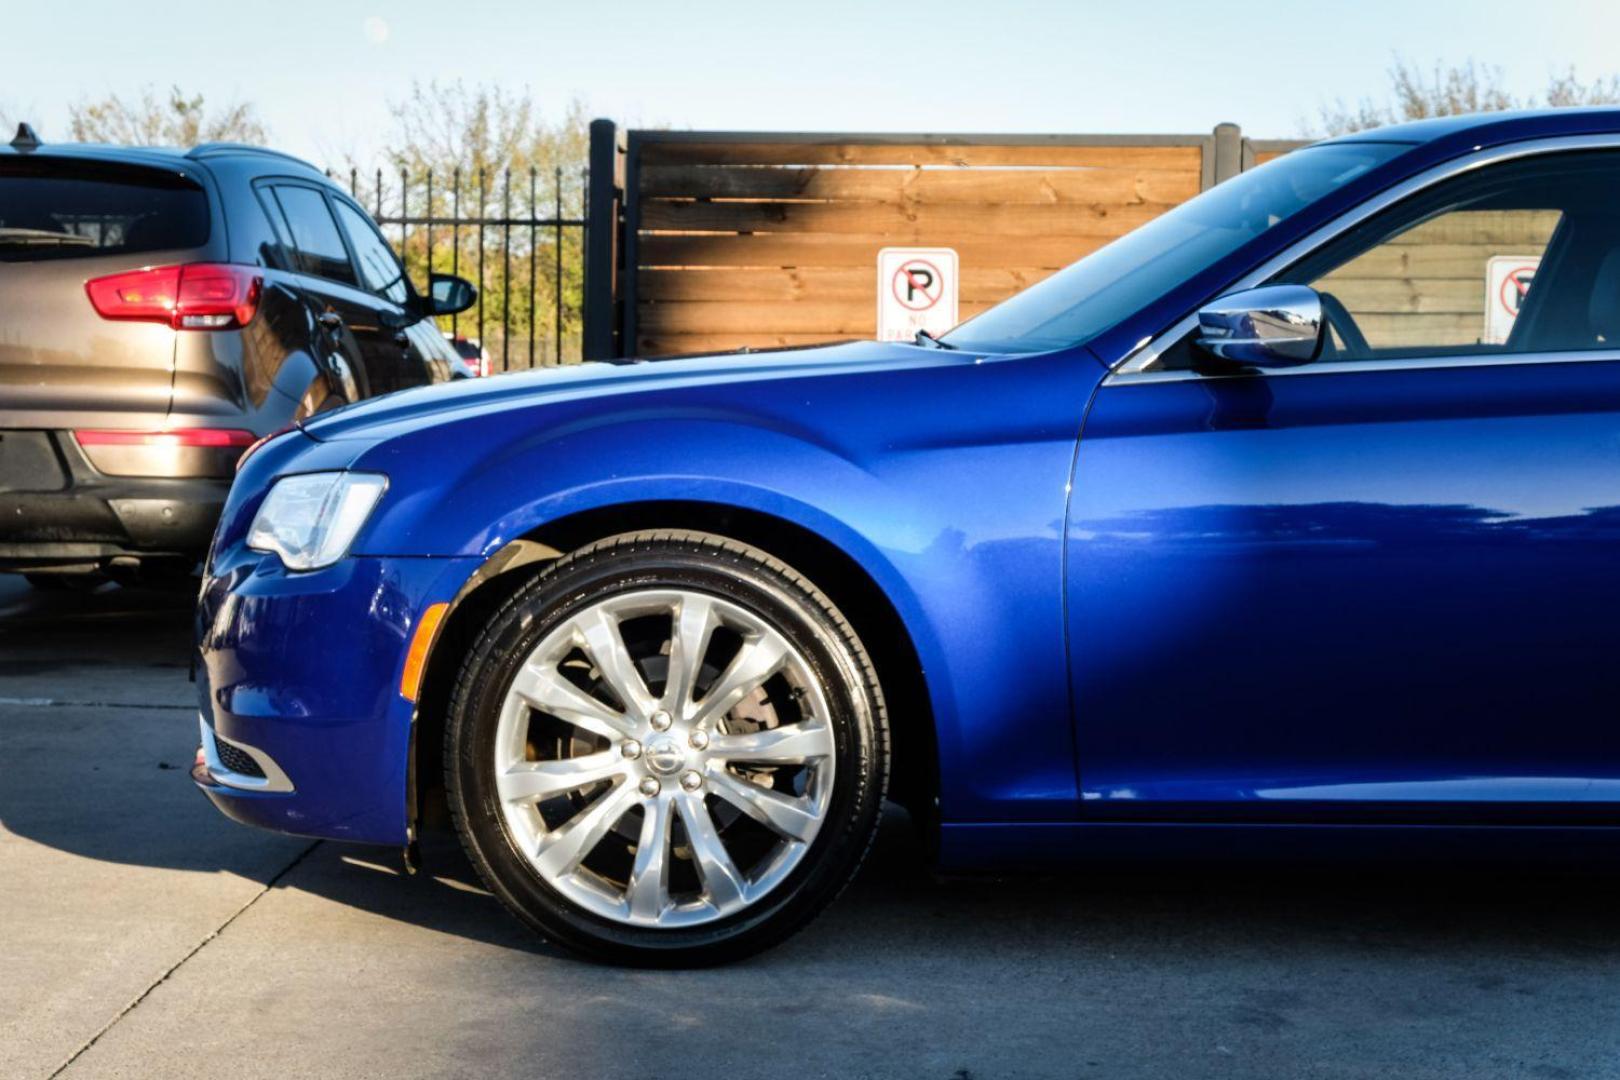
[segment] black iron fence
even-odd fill
[[[478,287],[478,303],[466,312],[439,320],[443,331],[481,346],[493,372],[581,360],[586,233],[588,209],[588,169],[492,169],[328,171],[328,175],[346,182],[353,197],[369,209],[420,288],[425,285],[429,271],[458,274]]]

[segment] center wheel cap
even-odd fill
[[[656,736],[646,744],[644,760],[654,772],[665,775],[673,774],[684,765],[685,755],[681,746],[674,738],[667,736]]]

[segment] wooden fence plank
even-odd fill
[[[1429,314],[1420,316],[1370,313],[1356,320],[1373,348],[1461,345],[1479,342],[1483,335],[1483,315],[1476,313]]]
[[[718,301],[741,300],[787,302],[806,299],[825,300],[858,300],[876,303],[876,265],[860,267],[810,267],[802,268],[641,270],[638,279],[638,296],[645,301]],[[999,301],[1048,276],[1052,271],[1039,268],[961,268],[959,298],[964,301]]]
[[[1474,276],[1483,282],[1487,260],[1492,256],[1506,254],[1537,254],[1543,245],[1531,242],[1524,250],[1506,250],[1503,245],[1479,244],[1407,244],[1395,242],[1380,246],[1353,260],[1323,279],[1329,281],[1348,277],[1367,278],[1382,276],[1424,278],[1432,277],[1459,278]]]
[[[1523,251],[1508,251],[1504,247],[1504,253],[1521,254],[1538,252],[1548,242],[1560,216],[1557,211],[1511,211],[1464,211],[1448,213],[1416,227],[1400,235],[1394,242],[1402,244],[1458,244],[1511,246],[1516,245],[1530,245]]]
[[[669,356],[732,351],[745,348],[756,349],[787,348],[826,343],[871,335],[779,334],[758,332],[741,334],[638,334],[636,346],[636,356]]]
[[[829,164],[927,164],[969,166],[1021,165],[1053,165],[1109,168],[1140,167],[1200,170],[1203,139],[1189,138],[1186,145],[1091,145],[1022,143],[1016,144],[863,144],[846,138],[822,143],[796,142],[714,142],[645,140],[641,145],[641,165],[690,164],[810,165]]]
[[[638,324],[640,331],[648,334],[691,333],[818,333],[847,336],[872,336],[876,329],[876,304],[873,300],[805,300],[783,303],[764,301],[685,302],[679,301],[645,304],[640,306]],[[965,319],[991,306],[985,301],[959,304],[960,318]]]
[[[1198,194],[1200,178],[1196,169],[1097,168],[991,169],[698,166],[646,166],[641,173],[641,192],[648,197],[791,199],[940,204],[991,204],[1143,203],[1173,206]]]
[[[896,237],[810,234],[677,236],[652,234],[638,239],[641,267],[715,266],[740,268],[821,267],[874,266],[878,250],[895,242]],[[1053,269],[1064,267],[1106,243],[1106,237],[1022,237],[1014,240],[992,237],[964,237],[947,234],[920,234],[912,241],[922,246],[945,246],[955,248],[963,265],[994,267],[1004,265]]]
[[[1477,277],[1460,279],[1429,278],[1418,280],[1402,278],[1359,278],[1323,279],[1321,284],[1347,307],[1358,320],[1365,313],[1414,313],[1467,312],[1484,313],[1484,283],[1482,274]]]
[[[1058,207],[1046,206],[969,204],[916,206],[864,203],[764,202],[700,202],[648,200],[642,205],[640,225],[643,231],[671,231],[840,234],[893,237],[908,243],[926,235],[1012,237],[1040,236],[1117,237],[1158,216],[1168,208],[1162,205],[1074,204]]]

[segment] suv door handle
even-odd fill
[[[328,311],[320,314],[317,319],[320,326],[328,331],[337,332],[343,328],[343,320],[337,313]]]

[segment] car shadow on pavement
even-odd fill
[[[1521,955],[1525,952],[1612,962],[1620,958],[1620,873],[1566,864],[1503,867],[1478,864],[1391,867],[1367,863],[1303,868],[1267,860],[1234,867],[1180,859],[1151,866],[1100,860],[1061,874],[941,877],[929,866],[923,845],[904,810],[890,807],[872,851],[853,885],[828,913],[785,946],[751,962],[765,964],[947,953],[954,967],[1051,950],[1064,955],[1104,948],[1112,954],[1203,951],[1239,956],[1254,950],[1343,949],[1362,954]],[[506,948],[559,956],[506,914],[484,888],[453,835],[433,832],[424,837],[422,871],[407,878],[395,851],[326,844],[310,855],[293,881],[334,901],[393,920]]]
[[[501,947],[551,955],[485,891],[452,835],[431,832],[423,838],[424,871],[409,878],[397,850],[309,842],[258,832],[226,821],[190,787],[187,771],[196,739],[186,671],[191,602],[184,596],[126,593],[27,595],[0,582],[0,825],[12,834],[71,855],[144,867],[209,872],[224,870],[283,887],[306,890],[377,916]],[[893,809],[859,877],[843,899],[808,931],[756,964],[828,949],[835,954],[936,948],[945,939],[959,961],[1042,948],[1166,948],[1231,949],[1331,942],[1368,949],[1458,950],[1483,944],[1620,960],[1620,878],[1611,867],[1565,863],[1529,866],[1347,864],[1307,868],[1284,863],[1089,863],[1060,875],[942,878],[933,873],[906,815]],[[117,798],[85,797],[87,782]]]

